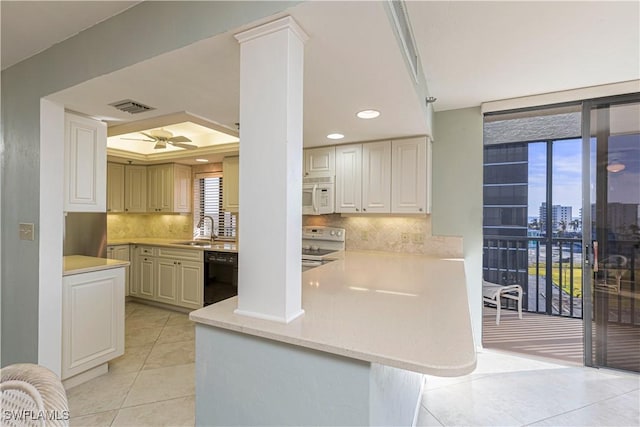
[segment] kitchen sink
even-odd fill
[[[197,247],[210,248],[211,246],[211,242],[209,241],[204,241],[198,240],[200,241],[189,241],[173,242],[172,244],[188,246],[193,246]]]

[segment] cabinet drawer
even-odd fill
[[[168,248],[164,247],[160,247],[156,249],[158,249],[157,256],[160,257],[176,259],[183,260],[203,262],[203,252],[200,250]]]
[[[139,246],[139,245],[135,247],[135,250],[137,255],[150,256],[157,256],[157,247],[147,246]]]

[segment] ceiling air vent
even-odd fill
[[[132,114],[136,114],[156,109],[135,101],[128,99],[126,100],[119,101],[109,104],[109,105],[114,107],[121,111],[126,112]]]

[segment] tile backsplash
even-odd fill
[[[157,238],[192,239],[193,230],[193,218],[191,214],[168,215],[150,214],[107,214],[107,234],[109,239],[122,239],[136,237]]]
[[[343,228],[346,230],[346,250],[372,250],[393,252],[416,253],[449,257],[463,257],[463,242],[461,237],[451,236],[432,236],[431,219],[430,215],[422,216],[347,216],[343,217],[338,214],[333,215],[303,216],[303,225],[319,225]]]

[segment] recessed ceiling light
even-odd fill
[[[329,139],[336,140],[344,138],[344,135],[339,133],[334,133],[327,135],[328,140]]]
[[[206,163],[209,161],[206,159],[198,158],[194,160],[197,162]]]
[[[380,112],[379,111],[370,109],[371,110],[363,110],[357,113],[356,116],[362,119],[371,119],[376,118],[380,116]]]

